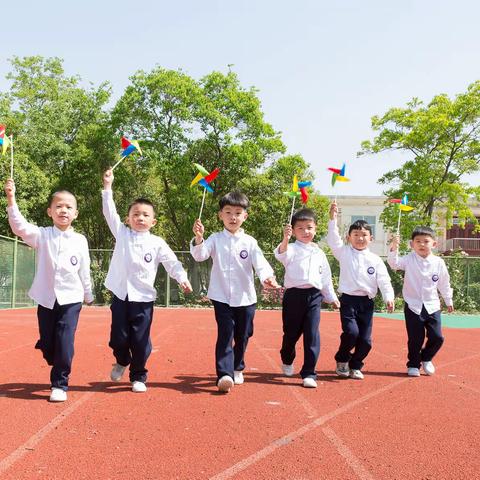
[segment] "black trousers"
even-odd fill
[[[74,340],[79,316],[82,306],[82,302],[69,304],[61,305],[56,301],[52,310],[38,304],[37,314],[40,338],[34,347],[41,350],[44,358],[52,368],[50,374],[51,387],[60,388],[67,392],[68,384],[74,352]]]
[[[367,296],[355,296],[342,294],[340,298],[340,311],[342,330],[339,349],[334,357],[337,362],[348,362],[351,369],[356,369],[361,370],[364,364],[363,360],[365,359],[372,347],[371,332],[372,334],[372,323],[374,307],[374,301]]]
[[[431,361],[443,344],[444,340],[441,328],[441,311],[439,311],[429,314],[423,305],[419,315],[410,310],[406,303],[404,309],[408,339],[408,358],[407,367],[420,368],[421,361]],[[423,347],[425,336],[427,337],[427,342]]]
[[[253,304],[248,306],[232,307],[225,303],[212,300],[217,326],[217,338],[215,350],[216,372],[218,379],[225,375],[234,376],[234,371],[240,371],[244,370],[245,366],[244,358],[249,338],[253,335],[253,321],[257,304]]]
[[[284,293],[282,305],[282,313],[283,333],[282,346],[280,352],[282,362],[287,365],[291,365],[296,357],[296,343],[303,334],[304,360],[300,373],[302,378],[311,377],[316,379],[316,374],[315,370],[320,352],[320,337],[319,330],[322,296],[320,290],[313,288],[304,289],[296,288],[289,288]]]
[[[123,366],[130,366],[129,371],[130,382],[137,381],[145,382],[147,378],[147,373],[146,364],[152,350],[152,346],[150,337],[150,333],[153,315],[153,302],[134,302],[127,300],[121,300],[114,295],[111,306],[112,318],[110,338],[109,346],[112,348],[117,363]]]

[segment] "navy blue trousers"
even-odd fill
[[[44,358],[48,364],[52,367],[50,374],[51,387],[60,388],[67,392],[68,388],[68,383],[74,352],[74,340],[79,316],[82,306],[82,302],[69,304],[61,305],[56,301],[52,310],[38,304],[37,314],[40,338],[34,347],[41,350]]]
[[[350,369],[356,369],[361,370],[364,364],[363,360],[365,359],[372,347],[372,342],[371,338],[372,330],[372,323],[374,307],[374,301],[367,296],[355,296],[342,294],[340,298],[340,311],[342,330],[339,349],[335,356],[336,362],[348,362]]]
[[[409,309],[406,303],[404,309],[408,339],[408,358],[407,367],[420,368],[421,361],[431,361],[443,344],[444,340],[441,328],[441,311],[439,311],[429,314],[423,305],[419,316]],[[427,337],[427,342],[423,347],[425,336]]]
[[[217,326],[217,338],[215,350],[216,369],[217,379],[225,375],[234,376],[234,371],[240,371],[244,370],[245,366],[244,358],[249,338],[253,335],[253,321],[257,304],[253,304],[248,306],[232,307],[224,303],[212,300]]]
[[[294,288],[288,288],[284,293],[282,305],[282,313],[283,333],[282,346],[280,352],[282,362],[287,365],[291,365],[296,357],[296,352],[295,345],[303,333],[304,361],[300,374],[302,378],[311,377],[316,379],[316,374],[315,370],[320,352],[320,336],[319,332],[320,316],[322,297],[320,290],[313,288],[304,289]]]
[[[124,302],[114,295],[111,306],[112,318],[110,338],[109,346],[112,348],[117,363],[123,366],[129,366],[129,377],[131,382],[136,381],[146,382],[147,374],[146,364],[152,350],[152,345],[150,337],[150,333],[153,315],[153,302],[136,302],[128,301],[128,297]]]

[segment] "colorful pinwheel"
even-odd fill
[[[138,151],[140,155],[144,155],[143,154],[138,143],[139,142],[135,140],[129,141],[126,137],[122,137],[121,140],[121,146],[123,151],[122,151],[120,160],[112,167],[112,171],[113,170],[128,156],[134,151]]]
[[[332,172],[332,174],[331,185],[334,186],[336,182],[336,181],[347,182],[351,180],[345,176],[345,170],[346,166],[345,163],[344,163],[341,169],[340,169],[329,167],[328,170]]]
[[[5,124],[0,124],[0,146],[2,150],[1,154],[5,155],[6,151],[10,145],[11,153],[10,174],[10,178],[14,179],[13,178],[13,135],[10,136],[10,138],[5,134],[6,128]]]
[[[293,180],[292,191],[283,193],[293,199],[291,212],[290,219],[290,225],[292,219],[294,208],[295,203],[295,199],[299,196],[301,196],[301,200],[303,204],[306,204],[308,200],[308,193],[305,187],[311,186],[313,182],[309,181],[305,181],[299,182],[298,181],[297,175],[294,175]]]
[[[199,172],[195,178],[191,181],[190,187],[191,187],[197,184],[201,185],[204,188],[200,213],[198,218],[201,219],[201,217],[204,205],[205,197],[207,190],[213,194],[213,190],[210,184],[217,176],[221,169],[215,168],[210,174],[206,169],[197,163],[193,163]]]
[[[407,194],[403,194],[405,195],[400,199],[388,199],[389,203],[394,203],[399,205],[399,212],[397,226],[397,236],[399,233],[400,227],[400,223],[401,215],[402,211],[407,212],[413,210],[413,207],[409,206],[408,203],[408,198]]]

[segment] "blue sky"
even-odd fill
[[[4,78],[9,69],[7,59],[13,56],[39,55],[62,57],[67,74],[78,74],[86,81],[96,84],[106,80],[112,83],[115,97],[120,96],[128,83],[128,77],[139,69],[149,70],[157,65],[173,69],[179,68],[197,79],[213,70],[227,71],[230,63],[244,86],[258,88],[266,119],[281,133],[289,153],[301,153],[316,173],[316,187],[322,194],[381,195],[382,187],[375,182],[384,173],[400,165],[399,156],[390,155],[355,158],[362,140],[371,138],[370,118],[394,106],[402,106],[414,96],[427,101],[440,92],[452,95],[465,91],[469,84],[480,78],[480,37],[478,30],[480,3],[475,0],[330,0],[238,0],[114,1],[108,0],[73,2],[54,0],[43,2],[25,0],[3,6],[2,41],[3,58],[0,62],[0,91],[9,86]],[[340,166],[345,160],[350,181],[331,188],[327,166]]]

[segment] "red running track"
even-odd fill
[[[80,319],[68,401],[63,404],[49,404],[49,369],[33,346],[37,338],[35,310],[0,311],[0,405],[2,433],[0,440],[0,479],[217,479],[343,479],[430,479],[480,479],[479,441],[480,421],[480,330],[444,329],[446,340],[436,359],[437,373],[434,377],[407,378],[405,374],[406,336],[402,321],[375,319],[374,345],[364,368],[365,380],[340,379],[332,373],[340,329],[338,314],[321,313],[322,353],[318,364],[319,388],[303,389],[299,377],[282,377],[278,352],[281,339],[281,312],[260,310],[255,317],[255,333],[247,351],[245,383],[226,395],[216,393],[214,362],[215,323],[212,309],[156,309],[152,335],[155,350],[149,360],[148,393],[132,394],[129,383],[112,384],[108,380],[112,359],[108,346],[109,308],[84,308]]]

